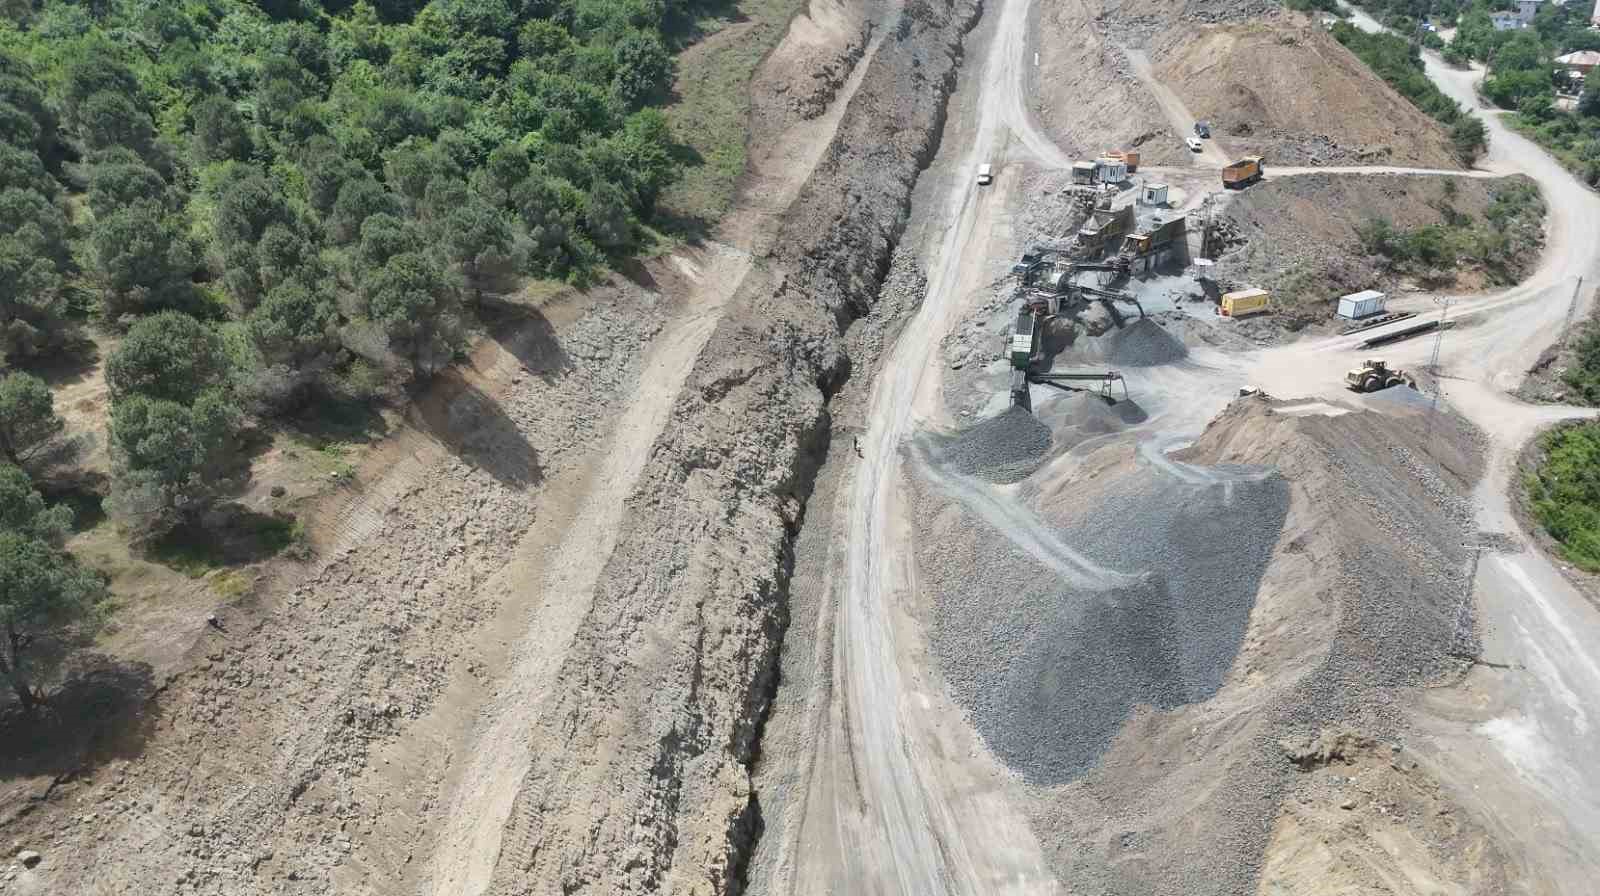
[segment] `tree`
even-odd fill
[[[381,212],[370,216],[362,223],[360,243],[355,248],[354,259],[362,276],[383,266],[393,257],[402,253],[422,251],[424,247],[422,236],[414,224],[389,213]]]
[[[330,235],[338,244],[350,244],[361,234],[362,224],[372,215],[381,213],[398,214],[400,210],[392,195],[370,175],[347,182],[341,187],[329,220]]]
[[[107,362],[106,380],[114,402],[135,395],[172,402],[186,403],[205,389],[226,387],[229,377],[229,363],[220,337],[214,329],[186,314],[174,311],[164,311],[144,317],[133,326]]]
[[[301,153],[297,167],[306,186],[308,203],[318,216],[325,218],[331,213],[340,190],[346,182],[366,174],[358,162],[345,156],[336,141],[324,134],[310,138]]]
[[[520,144],[510,143],[499,146],[491,151],[483,167],[474,172],[471,181],[473,190],[498,207],[504,208],[510,206],[512,193],[517,184],[529,175],[530,163],[527,151]]]
[[[105,218],[97,221],[90,239],[90,261],[96,277],[104,291],[103,300],[108,314],[115,319],[126,313],[187,306],[192,296],[189,278],[195,267],[195,255],[186,230],[177,216],[154,201],[142,200],[115,210]]]
[[[659,98],[671,84],[673,73],[673,59],[658,35],[652,33],[634,30],[616,44],[612,50],[615,73],[612,80],[613,89],[628,109],[636,109]]]
[[[0,74],[0,101],[25,114],[34,121],[37,133],[32,148],[42,157],[49,157],[55,148],[57,136],[58,121],[54,111],[47,102],[31,74],[27,77],[16,74]]]
[[[97,573],[82,567],[72,555],[43,539],[18,530],[0,529],[0,619],[5,635],[0,647],[0,673],[6,676],[24,711],[32,713],[42,698],[32,682],[37,672],[35,652],[28,650],[42,636],[72,625],[90,622],[106,593],[105,580]]]
[[[14,372],[0,378],[0,461],[19,467],[40,454],[64,429],[64,423],[54,410],[52,394],[44,382],[35,376],[22,372]]]
[[[600,181],[593,186],[586,198],[584,218],[586,231],[601,246],[613,250],[625,248],[632,243],[632,223],[626,198],[621,189],[610,183]]]
[[[457,294],[446,273],[421,253],[407,252],[392,257],[379,269],[371,274],[363,285],[369,319],[383,328],[393,351],[408,360],[417,376],[429,376],[450,361],[460,344]]]
[[[253,147],[247,123],[232,102],[222,95],[211,95],[193,110],[196,153],[203,162],[216,162],[230,160],[244,161],[252,154]]]
[[[1472,165],[1487,147],[1487,132],[1481,118],[1468,114],[1462,116],[1451,128],[1450,134],[1453,148],[1463,163]]]
[[[67,121],[74,127],[82,127],[81,112],[87,101],[97,94],[106,93],[138,103],[141,95],[138,80],[132,70],[113,55],[115,51],[106,45],[95,45],[85,53],[74,55],[67,65],[62,93],[62,102]]]
[[[338,315],[332,298],[319,286],[300,283],[288,283],[273,289],[246,321],[249,333],[268,364],[282,364],[295,368],[330,350]]]
[[[25,146],[36,145],[40,138],[40,130],[35,120],[26,113],[7,102],[0,101],[0,141],[16,146]]]
[[[1585,78],[1585,83],[1577,104],[1577,111],[1580,115],[1591,118],[1600,117],[1600,77],[1592,77]]]
[[[0,236],[0,359],[18,360],[34,357],[55,342],[63,326],[66,303],[61,293],[63,278],[55,264],[36,248],[44,241],[37,227],[30,222],[16,233]]]
[[[233,453],[233,440],[241,423],[243,414],[221,387],[201,390],[190,405],[137,393],[113,398],[111,428],[114,482],[107,504],[110,512],[139,539],[161,535],[178,524],[193,519],[213,503],[225,479],[226,463]]]
[[[22,147],[0,142],[0,190],[13,189],[31,190],[48,197],[56,192],[56,184],[46,171],[37,153],[30,147]]]
[[[72,510],[66,506],[48,507],[40,494],[36,491],[28,474],[19,467],[0,462],[0,531],[13,531],[58,544],[64,538],[72,525]]]
[[[168,185],[157,172],[141,161],[108,161],[92,165],[90,170],[87,201],[97,218],[106,218],[122,208],[141,201],[153,201],[164,205],[168,204]]]
[[[471,196],[443,218],[436,227],[436,241],[444,256],[459,272],[473,293],[474,300],[481,300],[487,279],[493,272],[510,266],[511,234],[502,212],[480,197]]]
[[[79,135],[91,150],[120,146],[131,148],[141,156],[149,155],[154,135],[153,124],[148,114],[125,95],[103,91],[90,96],[82,103],[78,110]]]

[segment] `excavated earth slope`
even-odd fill
[[[1233,155],[1263,154],[1271,164],[1388,164],[1447,169],[1460,168],[1445,127],[1416,108],[1305,15],[1285,11],[1257,21],[1200,27],[1180,22],[1153,39],[1151,52],[1157,76],[1176,91],[1195,118],[1211,121],[1214,138]]]

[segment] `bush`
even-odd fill
[[[1538,443],[1542,457],[1536,469],[1526,476],[1525,486],[1533,515],[1560,545],[1561,554],[1569,561],[1588,571],[1600,571],[1600,424],[1586,423],[1561,428],[1545,434]]]

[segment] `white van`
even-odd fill
[[[985,163],[979,166],[977,176],[977,183],[981,186],[992,184],[992,164]]]
[[[1185,142],[1190,151],[1198,153],[1203,151],[1203,146],[1200,140],[1197,137],[1191,136],[1186,138]]]

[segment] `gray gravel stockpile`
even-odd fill
[[[1188,353],[1183,342],[1151,318],[1141,318],[1127,326],[1109,331],[1102,336],[1080,338],[1071,349],[1060,356],[1058,366],[1063,362],[1105,363],[1125,367],[1147,367],[1175,363],[1187,357]]]
[[[1135,705],[1174,707],[1205,699],[1218,689],[1238,650],[1258,587],[1288,509],[1287,484],[1277,476],[1197,485],[1180,483],[1160,473],[1142,470],[1111,485],[1096,505],[1060,532],[1062,540],[1098,563],[1119,572],[1145,574],[1138,581],[1103,590],[1067,586],[1005,536],[969,516],[960,525],[975,536],[965,544],[925,544],[919,563],[936,596],[933,645],[944,672],[993,750],[1032,782],[1049,785],[1073,780],[1092,768]]]
[[[1037,469],[1051,449],[1052,439],[1050,430],[1025,409],[1013,406],[1000,414],[963,429],[954,436],[933,438],[930,453],[934,463],[954,472],[995,483],[1010,483],[1019,481]]]

